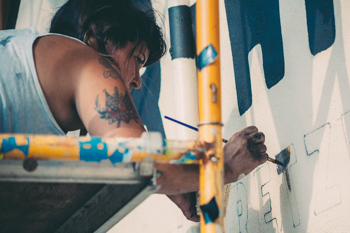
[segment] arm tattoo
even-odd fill
[[[110,59],[114,61],[109,61],[109,59],[102,57],[99,58],[99,63],[109,70],[104,71],[103,74],[104,78],[108,78],[110,77],[116,80],[119,78],[119,79],[123,81],[122,77],[118,71],[111,65],[111,62],[115,64],[118,68],[118,64],[112,59]]]
[[[113,96],[111,95],[104,89],[106,96],[106,103],[105,108],[100,108],[98,96],[96,98],[95,105],[95,110],[100,114],[100,118],[108,120],[109,124],[114,124],[112,123],[117,122],[117,128],[119,128],[122,121],[128,124],[132,120],[138,123],[139,118],[137,113],[128,94],[126,92],[124,96],[119,92],[117,87],[115,87]]]

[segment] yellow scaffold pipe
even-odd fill
[[[200,162],[200,188],[201,226],[201,233],[215,233],[224,232],[223,205],[223,188],[224,182],[223,178],[224,174],[222,142],[221,103],[220,62],[219,51],[220,53],[219,34],[219,4],[218,0],[197,0],[196,7],[196,27],[197,49],[198,82],[199,104],[199,140],[211,148],[206,152],[204,157]]]
[[[123,162],[142,162],[146,157],[151,158],[156,162],[161,163],[178,163],[185,164],[198,163],[197,154],[201,149],[195,148],[196,142],[190,141],[163,140],[159,133],[145,133],[139,138],[112,138],[90,137],[76,137],[68,136],[46,135],[5,134],[0,134],[0,159],[13,159],[58,160],[82,161],[91,162],[100,162],[104,160],[108,160],[113,164]]]

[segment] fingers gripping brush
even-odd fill
[[[170,117],[166,116],[164,116],[164,118],[179,124],[196,131],[198,131],[198,128],[192,126],[182,122],[174,119]],[[284,167],[284,164],[281,162],[275,159],[268,157],[267,159],[268,161],[278,165]],[[227,141],[229,140],[223,139],[221,140],[225,143],[229,142]]]

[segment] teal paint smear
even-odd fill
[[[27,143],[26,145],[17,145],[15,137],[10,137],[7,139],[3,139],[2,141],[2,145],[0,149],[0,152],[5,153],[7,153],[11,151],[16,149],[22,152],[25,156],[26,157],[28,156],[29,148],[29,139],[30,138],[26,137]]]

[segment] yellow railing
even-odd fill
[[[180,163],[185,164],[198,163],[197,157],[200,149],[196,148],[194,141],[162,140],[160,133],[145,133],[139,138],[111,138],[89,137],[76,137],[68,136],[46,135],[5,134],[0,134],[0,159],[21,159],[50,160],[58,160],[83,161],[100,162],[104,160],[109,160],[112,164],[122,162],[142,162],[146,157],[151,158],[156,162],[163,163]]]
[[[199,140],[206,144],[212,144],[212,149],[206,152],[204,158],[200,162],[200,189],[201,223],[201,233],[209,233],[224,232],[223,203],[224,167],[223,169],[222,131],[221,114],[221,94],[220,71],[220,59],[219,55],[220,49],[219,26],[219,4],[217,0],[198,0],[196,4],[196,24],[198,79],[199,107]]]

